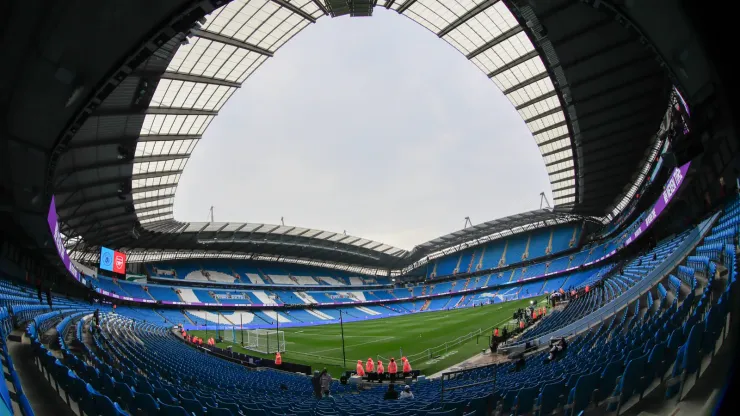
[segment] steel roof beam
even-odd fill
[[[613,110],[625,105],[637,102],[643,101],[646,95],[652,95],[660,91],[662,89],[661,85],[656,88],[645,90],[640,90],[636,93],[617,101],[610,101],[607,105],[592,109],[591,111],[580,113],[578,115],[578,120],[588,119],[588,118],[593,116],[611,112]],[[636,108],[632,105],[629,105],[629,109]]]
[[[525,123],[529,123],[553,114],[563,111],[563,108],[562,108],[558,106],[557,107],[539,114],[537,115],[524,120]]]
[[[574,99],[581,105],[592,100],[602,98],[604,95],[624,89],[625,87],[634,86],[639,83],[645,81],[652,79],[664,74],[662,71],[658,71],[650,73],[643,74],[633,77],[618,84],[607,88],[598,90],[590,89],[588,95],[580,96]],[[654,88],[654,84],[649,87]]]
[[[561,196],[557,196],[557,197],[553,195],[553,199],[555,200],[559,200],[566,199],[572,197],[573,197],[576,195],[575,192]]]
[[[587,54],[582,55],[575,59],[569,62],[561,63],[560,65],[564,70],[568,70],[577,65],[588,61],[601,55],[611,52],[620,47],[625,46],[631,43],[637,44],[636,40],[633,36],[629,36],[624,39],[601,47]]]
[[[569,142],[566,146],[541,154],[542,157],[545,158],[544,157],[559,153],[565,150],[571,149],[571,145]]]
[[[100,218],[83,219],[82,221],[76,224],[72,225],[67,220],[68,227],[73,228],[78,231],[80,227],[83,227],[93,225],[100,224],[101,227],[110,227],[119,223],[121,224],[128,223],[133,227],[133,222],[132,218],[135,218],[135,213],[128,213],[124,212],[124,213],[115,214],[113,215]],[[119,221],[118,223],[104,224],[108,221],[115,219],[121,218],[124,217],[130,217],[123,222]],[[84,235],[91,230],[87,229],[89,230],[84,231],[80,231],[79,235]]]
[[[401,4],[397,10],[398,13],[400,14],[404,12],[417,1],[415,0],[407,0],[402,4]]]
[[[599,135],[591,135],[588,140],[581,144],[582,147],[590,144],[598,142],[610,137],[616,137],[623,133],[628,132],[633,129],[640,128],[640,127],[654,125],[657,131],[658,126],[654,124],[653,120],[640,120],[626,125],[618,125],[610,130],[606,131]]]
[[[162,214],[151,214],[143,216],[138,216],[137,214],[137,217],[140,222],[143,221],[150,219],[166,216],[171,214],[169,213],[164,213]]]
[[[146,186],[132,189],[131,193],[134,194],[147,192],[170,188],[173,187],[177,187],[177,186],[176,182],[172,184],[166,184],[158,185]]]
[[[209,84],[237,88],[241,88],[241,83],[222,79],[197,75],[186,74],[174,72],[166,72],[161,75],[160,79],[164,79],[188,82],[197,83]]]
[[[395,0],[388,0],[385,5],[386,10],[387,9],[390,9],[391,7],[395,2]]]
[[[564,173],[570,171],[574,171],[574,167],[572,166],[555,171],[547,173],[549,177],[560,173]],[[566,179],[571,179],[574,177],[569,177]]]
[[[575,184],[571,185],[569,185],[558,188],[554,188],[553,187],[552,192],[555,192],[569,189],[573,189],[575,188]]]
[[[556,48],[593,30],[597,29],[606,25],[609,23],[615,20],[610,18],[605,18],[591,23],[577,30],[567,34],[561,38],[556,40],[551,40],[551,44]]]
[[[83,197],[81,200],[70,201],[66,201],[62,204],[57,207],[57,210],[61,212],[69,208],[82,206],[86,204],[91,203],[102,201],[108,199],[116,198],[120,195],[119,191],[114,193],[106,193],[98,195],[94,197],[88,198]]]
[[[70,168],[63,171],[62,174],[72,174],[84,171],[110,167],[131,165],[134,163],[139,163],[154,162],[188,158],[191,154],[180,154],[178,155],[164,155],[142,156],[135,157],[133,160],[118,159],[101,162],[98,162],[87,165]]]
[[[504,95],[508,95],[509,94],[543,79],[548,78],[549,74],[546,71],[539,74],[537,74],[503,91]]]
[[[517,25],[496,37],[488,42],[487,42],[468,54],[466,57],[469,60],[474,58],[487,50],[504,41],[510,38],[523,31],[522,27]]]
[[[316,19],[312,16],[300,8],[289,2],[285,0],[270,0],[273,2],[287,9],[309,21],[312,23],[316,23]]]
[[[541,95],[532,99],[521,104],[516,106],[515,108],[517,111],[527,107],[533,104],[537,103],[546,99],[557,95],[557,90],[553,88],[553,91],[548,92]]]
[[[201,115],[214,116],[218,115],[218,111],[212,110],[191,109],[185,108],[156,107],[148,107],[144,112],[145,114],[162,115]]]
[[[68,145],[66,149],[71,150],[92,147],[97,147],[107,145],[126,144],[134,142],[161,141],[170,141],[196,139],[199,139],[203,136],[197,135],[145,135],[141,136],[125,136],[107,139],[89,140],[78,142],[73,142]]]
[[[228,45],[247,50],[269,57],[273,57],[273,52],[258,46],[209,31],[197,29],[192,29],[191,32],[194,36],[215,42]]]
[[[563,139],[570,138],[570,135],[567,133],[560,136],[544,141],[536,145],[540,148],[546,145],[557,142],[558,141]]]
[[[321,1],[322,0],[312,0],[315,5],[321,10],[324,15],[328,15],[329,14],[328,11],[325,6]]]
[[[500,0],[484,0],[483,2],[477,5],[468,11],[437,33],[437,37],[441,38],[448,34],[452,31],[466,22],[473,17],[487,9],[488,7],[492,6]]]
[[[568,83],[571,88],[577,88],[589,82],[599,79],[637,64],[653,59],[653,55],[648,54],[646,55],[638,56],[617,65],[611,66],[599,72],[592,72],[587,76]]]
[[[539,56],[537,50],[533,50],[525,54],[514,60],[509,62],[501,67],[491,72],[487,75],[490,79],[523,63],[535,57]]]
[[[566,126],[568,122],[564,121],[562,121],[549,126],[535,131],[531,133],[533,136],[559,127]]]

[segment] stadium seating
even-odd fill
[[[34,289],[20,282],[0,281],[0,332],[3,345],[3,363],[16,395],[0,388],[1,406],[29,408],[4,342],[15,325],[23,326],[33,346],[36,363],[65,401],[88,414],[123,415],[127,413],[234,415],[264,414],[329,415],[352,414],[439,415],[484,414],[496,408],[501,414],[550,413],[557,408],[574,415],[594,407],[619,413],[656,391],[668,401],[683,398],[704,372],[727,334],[727,319],[737,276],[735,240],[727,241],[725,234],[739,223],[740,205],[736,199],[726,207],[711,231],[692,253],[682,251],[691,233],[681,233],[658,243],[655,247],[617,268],[611,264],[533,282],[506,282],[493,292],[485,291],[469,296],[456,295],[433,298],[428,302],[408,301],[360,307],[349,302],[322,311],[333,318],[340,312],[357,319],[418,311],[426,304],[426,310],[437,310],[473,302],[566,289],[590,288],[587,294],[571,299],[564,309],[547,315],[514,342],[523,343],[559,330],[596,311],[604,311],[615,299],[630,301],[592,326],[583,327],[572,335],[564,352],[550,360],[546,349],[527,355],[523,369],[510,362],[470,369],[446,380],[430,380],[414,384],[414,401],[383,401],[384,387],[374,387],[359,392],[354,385],[332,384],[333,400],[315,400],[309,377],[270,369],[257,371],[203,352],[175,336],[171,325],[192,320],[235,323],[236,319],[271,320],[278,314],[295,323],[321,319],[305,309],[245,311],[206,311],[120,306],[114,313],[106,306],[99,331],[91,331],[90,315],[96,306],[54,295],[54,311],[37,301]],[[649,281],[646,276],[675,257],[683,260],[643,292],[633,295],[634,290]],[[408,296],[409,289],[363,291],[366,298],[385,299]],[[170,286],[151,285],[148,295],[181,298]],[[327,292],[311,291],[311,297],[337,300],[341,293],[326,283]],[[453,290],[452,281],[427,287],[437,293]],[[128,283],[99,279],[112,289],[124,289]],[[305,301],[292,292],[275,292],[295,302]],[[588,251],[586,259],[596,255],[608,245],[597,245]],[[190,292],[196,297],[210,295],[204,288]],[[460,280],[455,284],[478,285],[481,281]],[[45,335],[58,334],[52,342]]]

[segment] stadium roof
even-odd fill
[[[655,135],[668,102],[670,83],[658,57],[634,26],[624,25],[624,18],[600,2],[593,5],[567,0],[536,2],[536,7],[504,0],[464,1],[420,0],[377,1],[377,6],[393,10],[415,21],[451,45],[487,75],[509,99],[527,124],[542,154],[551,183],[556,208],[586,215],[604,215],[626,191]],[[338,7],[343,2],[312,0],[235,0],[211,13],[193,29],[173,36],[111,89],[105,99],[95,104],[75,131],[53,173],[62,230],[71,237],[82,236],[87,244],[137,248],[163,243],[163,239],[142,238],[160,230],[185,227],[173,218],[174,193],[190,155],[212,120],[232,94],[263,63],[298,32],[327,14],[368,15],[372,9]],[[143,237],[136,240],[131,233],[134,228]]]

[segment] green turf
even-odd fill
[[[385,358],[394,357],[400,362],[400,349],[408,357],[413,368],[429,375],[461,362],[487,348],[492,327],[509,324],[514,311],[528,305],[531,299],[527,299],[480,307],[423,313],[349,323],[344,324],[344,334],[347,369],[355,370],[357,359],[365,361],[369,356],[376,360],[380,356]],[[314,369],[326,367],[332,375],[337,376],[343,372],[340,325],[335,324],[280,329],[285,332],[286,352],[282,354],[284,361],[310,365]],[[273,355],[262,355],[242,348],[237,344],[224,342],[217,345],[221,347],[232,346],[234,351],[239,351],[255,356],[274,358]],[[456,338],[480,331],[481,337],[472,336],[468,341],[444,348],[444,344],[454,342]],[[205,331],[190,331],[194,335],[207,339]],[[214,332],[210,331],[207,337],[214,337]],[[545,297],[539,297],[536,301],[543,302]],[[387,369],[387,359],[383,362]],[[237,331],[237,339],[241,338]]]

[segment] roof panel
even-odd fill
[[[449,33],[443,38],[466,55],[492,40],[513,27],[517,26],[517,21],[505,5],[499,1],[491,7],[471,18]]]
[[[555,90],[553,85],[546,73],[542,58],[533,55],[534,47],[524,31],[519,30],[517,20],[502,1],[497,1],[487,7],[479,0],[417,0],[405,8],[404,14],[443,38],[465,55],[476,55],[470,60],[486,74],[499,70],[491,79],[502,91],[518,88],[506,95],[514,105],[529,104],[518,111],[532,131],[546,162],[553,162],[547,169],[551,179],[563,176],[572,180],[574,170],[568,128],[560,125],[566,119],[556,95],[536,100]],[[313,0],[295,0],[285,3],[266,0],[235,0],[206,17],[206,22],[180,47],[167,67],[166,71],[242,83],[274,52],[322,12]],[[218,111],[236,90],[236,86],[198,80],[161,79],[155,91],[150,108],[174,110],[163,114],[146,114],[140,135],[194,136],[190,139],[141,141],[137,146],[135,157],[144,159],[134,163],[134,174],[158,175],[131,181],[137,200],[148,200],[136,206],[154,203],[148,199],[163,197],[155,202],[172,200],[176,184],[190,154],[214,116],[187,114],[187,110]],[[270,230],[275,234],[328,240],[363,248],[372,247],[382,251],[392,251],[393,247],[367,240],[324,231],[290,227],[235,223],[227,225],[224,230],[264,233]],[[442,241],[463,237],[473,230],[480,231],[503,222],[496,221],[438,239]],[[404,2],[394,2],[390,7],[396,11]],[[161,189],[134,190],[164,185]],[[301,13],[294,12],[298,7]]]
[[[471,61],[479,67],[486,74],[490,73],[504,66],[508,63],[534,50],[534,47],[527,37],[526,32],[520,32],[497,44],[471,59]]]
[[[469,10],[476,6],[475,2],[471,0],[456,0],[452,1],[432,0],[418,0],[411,5],[405,13],[410,17],[418,22],[423,26],[435,33],[440,31],[463,15]]]

